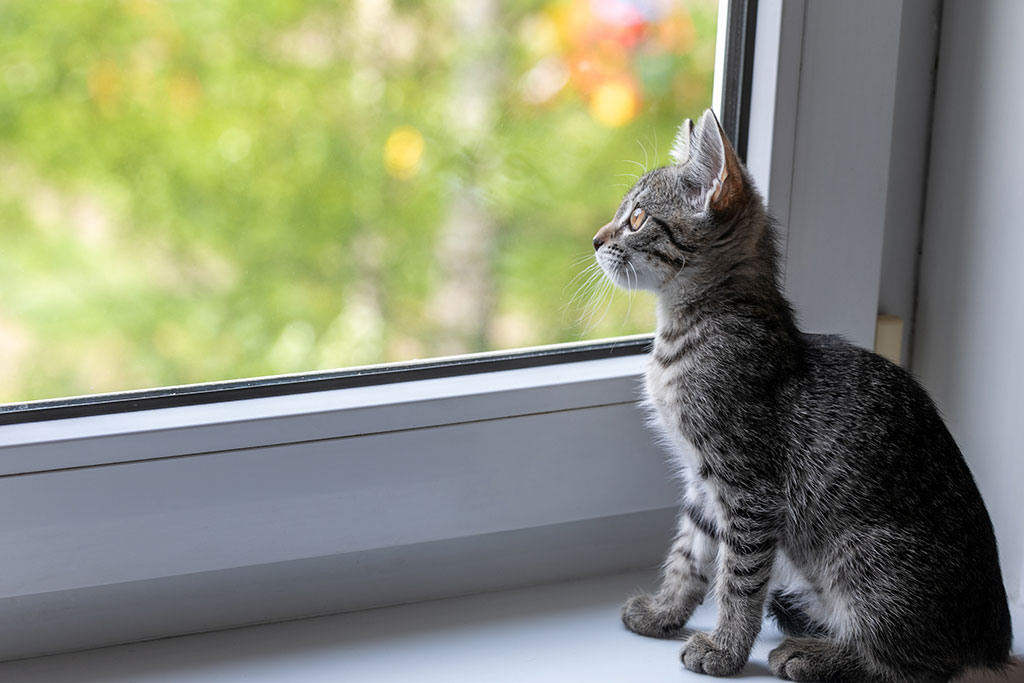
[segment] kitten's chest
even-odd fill
[[[708,417],[705,413],[714,405],[713,386],[708,382],[705,334],[700,326],[695,326],[682,333],[671,337],[658,335],[645,372],[645,388],[650,405],[656,412],[659,421],[674,432],[678,431],[691,440],[696,436],[695,432]]]
[[[700,442],[699,418],[695,411],[699,412],[700,406],[694,406],[694,396],[690,384],[694,379],[686,374],[692,371],[687,363],[679,362],[668,365],[659,362],[656,356],[652,355],[645,373],[646,402],[655,426],[674,447],[673,454],[682,466],[697,471],[702,459],[695,442]]]
[[[706,478],[706,456],[698,444],[707,447],[707,440],[700,437],[701,430],[694,422],[693,406],[687,405],[686,400],[692,397],[691,392],[680,386],[691,380],[679,377],[680,367],[666,368],[652,358],[645,374],[646,402],[652,418],[652,423],[667,443],[672,462],[681,475],[684,487],[683,496],[687,504],[698,510],[705,520],[712,526],[718,528],[722,518],[716,486]]]

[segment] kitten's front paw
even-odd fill
[[[677,611],[659,605],[654,597],[648,594],[640,594],[629,599],[624,605],[621,612],[621,617],[624,624],[630,631],[645,636],[664,639],[677,639],[683,637],[688,633],[685,627],[685,618]]]
[[[729,676],[739,671],[745,663],[745,658],[726,651],[718,647],[709,635],[702,632],[696,632],[686,643],[680,657],[685,667],[691,671],[716,676]]]

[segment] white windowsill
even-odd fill
[[[0,541],[10,557],[0,589],[0,659],[56,653],[172,635],[379,606],[647,566],[660,556],[677,490],[636,406],[644,355],[219,404],[8,426],[0,431]],[[427,581],[418,565],[452,562],[451,571],[437,569]]]
[[[618,621],[618,610],[626,595],[653,586],[654,574],[645,572],[563,583],[176,638],[0,664],[0,679],[28,683],[309,683],[348,681],[367,683],[408,681],[520,683],[583,681],[602,683],[641,681],[651,683],[713,680],[687,672],[678,661],[680,642],[646,639],[627,632]],[[767,653],[782,639],[777,630],[767,624],[740,678],[755,683],[776,682],[767,669]],[[697,628],[708,630],[714,625],[714,610],[706,603],[690,622]],[[1024,680],[1024,666],[1019,665],[1005,678],[977,677],[966,679],[972,683],[991,680],[1006,683]],[[1024,625],[1024,614],[1015,613],[1018,634]],[[1018,635],[1014,652],[1024,654],[1024,642]]]

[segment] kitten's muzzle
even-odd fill
[[[601,246],[607,242],[614,233],[615,227],[613,222],[609,222],[598,231],[593,239],[593,243],[595,251],[599,250]]]

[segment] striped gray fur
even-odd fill
[[[691,670],[725,677],[744,666],[767,609],[790,636],[769,657],[772,673],[787,680],[880,683],[947,681],[969,667],[999,668],[1007,664],[1012,634],[992,526],[967,464],[926,393],[908,372],[835,336],[802,334],[780,288],[775,229],[753,184],[710,110],[695,125],[684,122],[673,150],[675,164],[646,173],[628,193],[614,218],[594,238],[596,257],[608,277],[621,286],[637,286],[657,293],[658,327],[646,374],[646,401],[652,425],[668,448],[683,491],[677,534],[665,562],[658,592],[632,597],[621,615],[628,629],[651,637],[686,638],[681,660]],[[719,621],[712,633],[689,633],[686,622],[711,590],[718,601]]]

